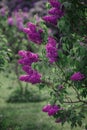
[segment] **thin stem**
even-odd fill
[[[42,83],[46,84],[47,86],[51,86],[52,89],[54,89],[54,87],[53,83],[50,82],[45,80],[42,80]]]
[[[80,93],[79,95],[78,91],[72,84],[65,80],[63,80],[64,82],[71,86],[76,93],[78,100],[76,101],[69,101],[71,102],[67,101],[63,101],[66,103],[77,103],[82,102],[86,104],[87,104],[87,101],[80,99]],[[62,72],[65,77],[65,73],[61,67],[57,64],[57,65]]]

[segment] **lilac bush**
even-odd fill
[[[23,69],[27,74],[28,75],[21,76],[19,79],[26,82],[34,84],[37,84],[40,88],[47,87],[47,86],[51,89],[50,96],[51,94],[51,99],[50,103],[43,107],[42,110],[43,112],[47,112],[49,116],[53,116],[55,118],[55,122],[57,123],[61,123],[62,125],[67,122],[70,123],[71,127],[82,126],[83,124],[83,120],[84,120],[86,116],[87,100],[87,64],[86,59],[87,61],[87,45],[86,47],[87,39],[87,29],[84,27],[87,26],[86,20],[87,20],[86,14],[87,8],[85,2],[74,1],[64,0],[59,1],[57,0],[48,0],[47,6],[48,8],[48,13],[49,15],[44,16],[41,21],[33,23],[29,22],[27,25],[27,28],[24,28],[24,32],[28,35],[28,40],[34,42],[29,44],[36,44],[38,49],[38,56],[34,55],[36,54],[31,54],[31,56],[28,56],[26,51],[19,51],[19,54],[23,57],[18,62],[23,65],[28,65],[23,67]],[[46,27],[45,23],[51,23],[53,27],[54,30],[55,28],[59,30],[58,35],[54,36],[53,37],[53,33],[49,33],[48,27]],[[83,45],[79,44],[83,42]],[[86,129],[86,125],[85,123],[85,127]],[[51,32],[53,31],[52,29]]]

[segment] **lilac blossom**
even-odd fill
[[[79,73],[81,72],[77,72],[75,73],[69,78],[73,81],[77,81],[81,80],[85,78],[84,74]]]
[[[29,65],[29,66],[34,62],[35,62],[39,61],[39,57],[38,54],[35,54],[29,51],[26,51],[22,50],[18,52],[18,53],[22,58],[18,60],[18,63],[24,65]]]
[[[13,24],[14,26],[14,21],[12,17],[9,17],[7,20],[8,24],[12,26]]]
[[[30,66],[28,71],[27,69],[27,73],[29,74],[25,75],[22,75],[18,78],[22,81],[27,82],[34,84],[42,82],[41,81],[41,74],[35,70],[33,70]]]
[[[40,44],[42,43],[42,38],[43,30],[41,29],[36,25],[30,22],[27,24],[27,28],[24,28],[24,32],[27,33],[28,37],[28,39],[35,43],[39,45]]]
[[[58,0],[48,0],[51,6],[56,8],[60,8],[61,4]]]
[[[23,23],[24,22],[23,18],[20,14],[19,12],[15,12],[15,19],[16,19],[15,23],[18,29],[22,31],[23,31],[24,26]]]
[[[42,111],[44,112],[48,112],[51,108],[51,106],[52,105],[48,104],[47,105],[43,107]]]
[[[23,22],[21,22],[17,20],[16,24],[17,28],[21,31],[23,31],[24,27]]]
[[[22,67],[23,71],[24,71],[29,75],[31,75],[33,72],[33,68],[32,70],[31,66],[27,65],[25,65]]]
[[[5,9],[4,7],[0,9],[0,14],[1,16],[5,16],[6,14],[6,7]]]
[[[48,13],[49,15],[43,17],[42,19],[46,22],[50,23],[56,26],[58,21],[64,14],[64,12],[62,8],[61,7],[61,3],[59,1],[55,0],[49,0],[49,2],[52,8],[49,10],[48,9]]]
[[[59,106],[55,105],[53,105],[48,112],[48,115],[51,116],[55,115],[59,110],[61,110]]]
[[[27,51],[23,50],[20,50],[18,53],[18,55],[22,56],[20,57],[25,57],[27,55]]]
[[[46,45],[46,52],[47,54],[46,55],[49,59],[50,63],[56,62],[58,58],[58,54],[57,50],[58,52],[57,44],[56,40],[52,37],[49,37],[48,39],[48,43]]]
[[[24,20],[28,19],[28,13],[24,12],[14,11],[13,13],[13,17],[9,17],[8,19],[8,23],[9,25],[13,25],[17,27],[20,31],[23,31],[24,27]]]
[[[48,104],[42,108],[42,109],[43,112],[47,112],[49,116],[52,116],[54,115],[59,111],[63,109],[59,107],[61,106],[56,105],[52,105]]]
[[[64,14],[62,10],[57,8],[51,8],[48,12],[48,13],[57,17],[57,19],[63,16]]]
[[[48,16],[44,16],[42,19],[45,21],[50,23],[54,25],[58,25],[57,24],[58,17],[54,15],[46,15]]]
[[[28,22],[27,25],[29,31],[29,29],[33,31],[31,32],[37,32],[37,30],[36,25],[31,22]]]

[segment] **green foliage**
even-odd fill
[[[5,65],[8,63],[9,59],[9,57],[11,53],[10,49],[7,47],[7,40],[5,36],[3,35],[2,34],[0,30],[0,71],[4,69]]]
[[[55,28],[59,29],[59,32],[60,38],[59,40],[57,35],[56,38],[59,44],[61,44],[60,48],[58,50],[58,60],[57,62],[52,64],[48,63],[48,61],[46,57],[46,53],[43,46],[42,52],[40,58],[42,59],[41,62],[36,64],[35,68],[39,68],[38,69],[43,75],[42,79],[44,81],[38,85],[41,89],[47,86],[51,88],[51,90],[52,90],[50,94],[51,98],[50,102],[53,106],[53,104],[57,104],[64,108],[65,109],[61,112],[57,112],[59,113],[55,116],[54,114],[54,118],[61,118],[61,122],[62,126],[66,122],[70,123],[72,128],[77,126],[81,127],[83,125],[83,121],[86,115],[86,111],[83,108],[86,106],[87,109],[87,35],[87,28],[86,30],[87,24],[87,7],[84,1],[82,2],[78,0],[61,0],[63,9],[65,14],[64,15],[58,22],[57,27],[53,27],[55,31]],[[80,72],[85,75],[85,79],[76,81],[71,81],[70,78],[75,72]],[[74,99],[72,96],[69,90],[71,90],[74,95]],[[61,85],[64,88],[60,89],[57,87]],[[50,7],[48,3],[47,2],[47,6],[48,10]],[[48,38],[48,34],[46,34],[47,36]]]
[[[47,58],[46,55],[46,51],[45,46],[47,42],[48,34],[48,29],[44,23],[45,22],[41,21],[40,26],[44,31],[43,35],[42,36],[43,40],[43,44],[39,47],[36,47],[36,45],[32,45],[32,42],[28,42],[26,37],[23,32],[19,30],[16,26],[11,26],[7,24],[8,13],[2,20],[2,16],[0,16],[1,21],[0,22],[0,28],[1,26],[0,35],[0,72],[4,67],[7,63],[7,61],[10,61],[15,64],[14,70],[18,79],[19,75],[19,70],[17,62],[18,56],[17,54],[19,50],[30,50],[34,52],[34,51],[39,53],[40,61],[35,64],[31,65],[33,66],[31,67],[41,72],[43,77],[42,78],[42,82],[38,86],[41,90],[41,88],[45,88],[48,86],[51,90],[50,95],[51,97],[50,102],[52,105],[56,104],[64,108],[64,109],[55,115],[54,114],[54,118],[59,118],[61,119],[61,123],[63,126],[66,122],[70,123],[72,128],[77,126],[81,127],[83,125],[83,121],[86,116],[86,112],[85,107],[87,108],[87,6],[85,2],[86,1],[74,0],[60,0],[62,4],[61,8],[65,9],[64,10],[64,15],[58,22],[57,26],[52,28],[53,29],[59,30],[59,31],[55,37],[58,43],[62,45],[60,47],[58,50],[58,61],[52,64],[49,63]],[[38,93],[34,91],[32,93],[30,90],[26,89],[25,88],[22,92],[22,89],[16,89],[18,90],[14,91],[7,101],[10,102],[33,102],[45,100]],[[83,80],[73,81],[70,80],[70,77],[76,72],[81,72],[85,77]],[[46,5],[48,9],[50,9],[50,5],[47,3]],[[60,89],[59,89],[60,84],[64,88]],[[22,86],[20,82],[21,81],[18,82],[20,87]],[[3,123],[2,119],[0,123]]]

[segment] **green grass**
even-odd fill
[[[5,77],[5,74],[1,73],[0,78],[1,87],[0,88],[0,117],[4,123],[3,126],[4,128],[0,128],[0,130],[70,130],[70,126],[67,124],[66,123],[63,127],[59,124],[56,124],[53,118],[48,116],[47,115],[47,114],[42,112],[41,110],[44,105],[48,103],[49,100],[43,101],[44,102],[39,102],[19,103],[7,103],[5,102],[6,100],[15,89],[18,86],[15,75],[14,74],[10,74],[9,77]],[[33,89],[37,89],[36,86],[31,86],[30,84],[29,88],[33,90]],[[40,93],[43,94],[45,96],[47,94],[45,90],[44,90]],[[75,128],[72,130],[85,130],[82,128]],[[5,124],[5,127],[4,126]]]

